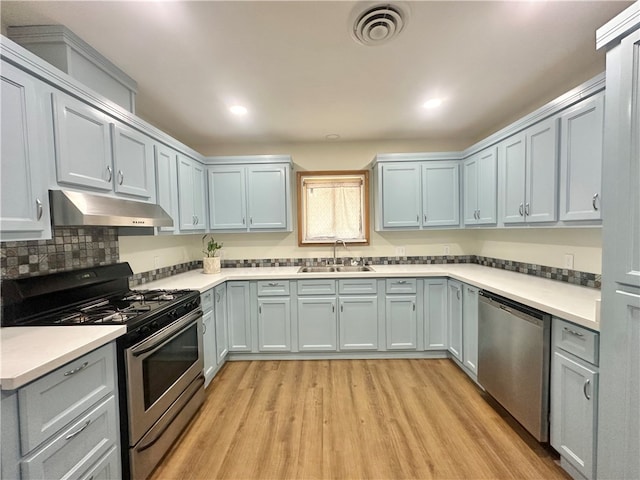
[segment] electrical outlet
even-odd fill
[[[397,246],[399,247],[395,247],[395,256],[398,257],[403,257],[406,255],[406,251],[404,246]]]
[[[564,268],[567,269],[573,269],[574,267],[574,255],[572,254],[565,254],[564,257]]]
[[[450,246],[448,245],[444,245],[443,250],[443,254],[446,255],[450,255]]]

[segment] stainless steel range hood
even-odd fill
[[[126,227],[148,227],[173,226],[173,219],[158,205],[79,192],[62,190],[50,190],[50,197],[53,226],[103,226]]]

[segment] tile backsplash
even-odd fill
[[[117,229],[112,227],[84,227],[80,228],[53,228],[53,238],[49,240],[0,242],[0,270],[1,278],[14,278],[48,274],[62,271],[115,263],[119,262],[119,250]]]
[[[40,275],[62,271],[115,263],[119,262],[118,230],[111,227],[85,227],[81,228],[54,228],[52,240],[0,242],[0,272],[3,279]],[[601,288],[601,275],[591,273],[473,255],[455,256],[366,257],[359,257],[355,259],[372,265],[415,264],[437,264],[464,263],[477,264],[570,283],[593,288]],[[327,257],[315,258],[289,258],[222,260],[222,268],[293,266],[316,266],[330,264],[334,259]],[[202,260],[193,261],[134,274],[130,279],[130,287],[137,287],[146,283],[202,267]]]

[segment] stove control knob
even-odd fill
[[[147,334],[151,331],[151,328],[147,325],[145,325],[141,327],[140,328],[138,331],[141,336],[143,336]]]
[[[158,322],[156,321],[154,321],[150,323],[149,329],[152,330],[158,330],[159,326]]]

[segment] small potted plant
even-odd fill
[[[203,259],[203,269],[205,274],[211,274],[220,273],[221,265],[219,251],[223,245],[222,243],[217,243],[214,238],[208,235],[204,235],[202,239],[203,247],[203,252],[205,255]],[[210,237],[208,241],[206,237]]]

